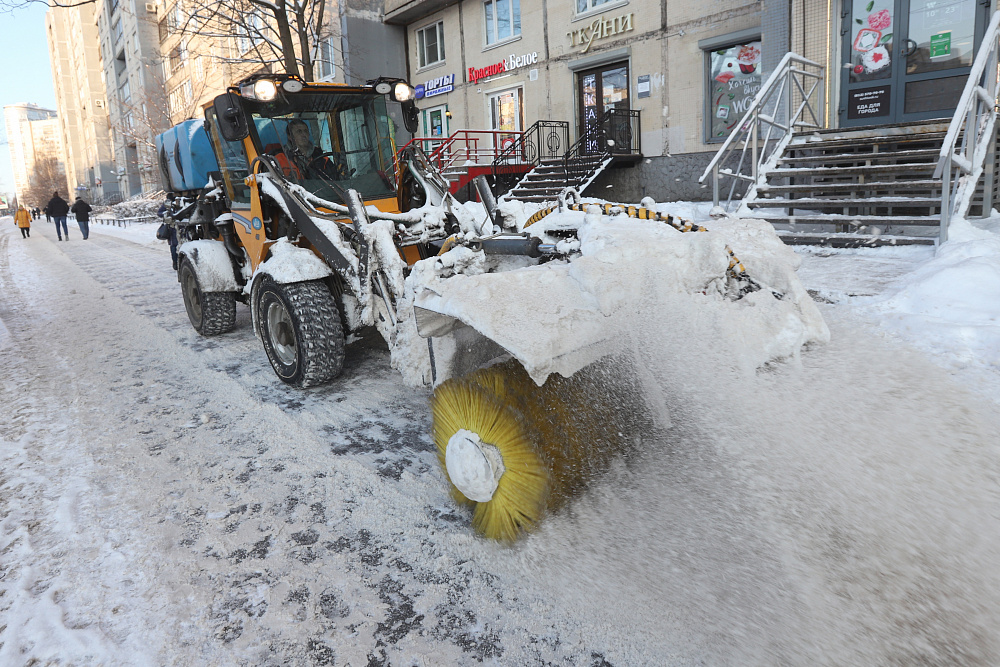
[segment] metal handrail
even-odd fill
[[[987,29],[940,151],[934,177],[942,179],[942,198],[939,242],[946,242],[949,223],[966,215],[987,161],[987,157],[993,153],[995,144],[994,131],[997,116],[998,86],[998,55],[1000,51],[1000,10],[993,17]],[[992,204],[993,173],[991,169],[984,193],[983,212],[986,216]]]
[[[415,137],[399,150],[397,154],[407,147],[413,144],[423,147],[428,143],[434,143],[433,151],[426,152],[428,159],[436,165],[440,171],[452,165],[462,156],[474,160],[478,164],[490,164],[497,159],[511,139],[515,140],[524,133],[512,131],[459,129],[447,137]],[[482,148],[480,142],[484,144]]]
[[[735,190],[741,182],[747,184],[747,194],[755,188],[765,165],[782,151],[796,128],[821,128],[819,111],[823,103],[824,67],[793,52],[788,52],[767,79],[734,129],[713,158],[699,179],[702,184],[711,173],[713,180],[713,204],[720,206],[720,178],[727,177],[732,179],[726,203],[727,211],[731,207],[733,198],[741,194]],[[723,167],[733,161],[737,162],[735,167]],[[749,165],[745,165],[748,151],[750,155]]]

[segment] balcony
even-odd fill
[[[454,4],[456,0],[386,0],[384,11],[384,23],[398,25],[405,25]]]

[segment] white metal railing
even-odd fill
[[[824,67],[790,51],[783,58],[758,92],[742,118],[709,164],[698,183],[702,183],[712,175],[714,205],[720,206],[720,180],[725,177],[731,179],[726,200],[726,211],[731,208],[734,197],[741,197],[755,187],[763,170],[780,155],[796,128],[820,128],[820,110],[822,106]],[[745,189],[737,189],[742,184]]]
[[[998,47],[1000,43],[1000,10],[993,15],[982,42],[942,146],[934,176],[942,179],[942,197],[939,242],[946,242],[949,223],[953,219],[965,217],[989,157],[993,155],[995,142],[994,131],[997,115],[998,78]],[[990,167],[984,190],[983,215],[987,216],[992,205],[993,171]]]

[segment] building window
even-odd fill
[[[169,58],[170,64],[170,71],[171,73],[175,72],[186,63],[188,54],[186,43],[182,40],[178,45],[171,50]]]
[[[112,28],[112,44],[117,45],[121,40],[123,35],[123,31],[120,17],[114,21]]]
[[[443,22],[439,22],[416,31],[418,56],[419,67],[426,67],[444,61],[445,57],[444,40],[444,31]]]
[[[490,45],[521,35],[520,11],[520,0],[488,0],[484,3],[486,30],[486,43]]]
[[[127,75],[118,88],[119,92],[119,98],[122,103],[128,102],[130,99],[130,86],[129,81]]]
[[[761,87],[760,61],[761,44],[759,40],[706,51],[706,89],[708,93],[706,101],[706,142],[721,142],[727,138],[739,122]]]
[[[172,90],[168,94],[168,103],[171,116],[183,115],[187,115],[188,108],[192,100],[192,86],[190,80],[186,81]]]
[[[577,14],[582,14],[593,10],[610,2],[614,2],[616,0],[577,0],[576,6]]]
[[[335,59],[335,38],[331,36],[324,39],[320,42],[319,57],[317,64],[318,79],[323,80],[328,80],[333,78],[336,74]]]

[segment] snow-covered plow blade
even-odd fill
[[[491,255],[469,242],[415,265],[406,283],[412,303],[414,332],[400,335],[396,361],[401,370],[414,368],[437,385],[433,401],[435,441],[455,499],[474,505],[473,524],[481,534],[512,541],[585,485],[587,480],[632,443],[644,404],[636,370],[642,363],[633,334],[668,319],[690,333],[690,340],[662,340],[662,346],[711,345],[728,350],[735,373],[750,372],[769,361],[795,356],[806,343],[827,341],[829,334],[822,317],[794,274],[796,259],[767,226],[748,221],[724,220],[713,223],[711,230],[641,208],[577,204],[549,212],[536,221],[519,211],[507,211],[544,251],[537,255]],[[405,342],[410,341],[409,359],[403,361]],[[428,340],[422,347],[413,333]]]

